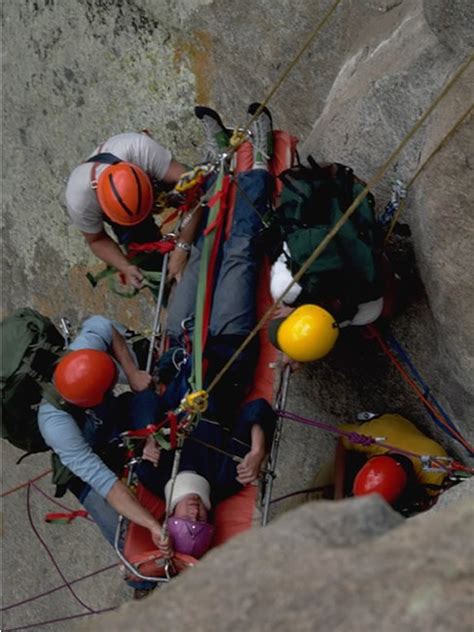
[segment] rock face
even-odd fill
[[[373,496],[363,499],[326,503],[311,503],[280,518],[267,528],[244,535],[211,554],[197,566],[140,604],[130,604],[94,623],[80,628],[91,632],[105,628],[119,632],[131,629],[137,632],[148,630],[152,620],[160,629],[170,625],[178,632],[192,629],[201,632],[214,629],[265,631],[307,630],[356,631],[379,629],[389,632],[403,630],[415,631],[455,629],[468,632],[472,625],[472,532],[474,512],[471,502],[458,503],[451,512],[441,511],[433,518],[430,512],[405,522],[377,497]]]
[[[181,160],[192,163],[199,159],[202,133],[191,111],[196,102],[218,108],[227,124],[245,124],[248,103],[263,99],[332,2],[307,0],[266,2],[207,0],[40,0],[6,3],[3,12],[4,59],[3,66],[3,312],[28,304],[55,318],[66,314],[74,323],[88,313],[104,313],[137,328],[152,325],[152,300],[144,295],[131,302],[115,298],[107,290],[90,288],[84,272],[101,268],[67,220],[63,200],[65,182],[71,170],[110,134],[147,128]],[[139,611],[150,618],[160,601],[159,613],[175,627],[191,621],[195,629],[205,629],[225,611],[237,629],[288,629],[298,615],[301,630],[320,629],[447,629],[446,599],[456,611],[456,630],[467,624],[467,526],[473,517],[467,507],[432,518],[431,512],[401,526],[388,509],[371,500],[363,503],[309,506],[277,523],[271,529],[240,538],[155,597]],[[274,123],[301,137],[301,155],[349,164],[361,178],[370,179],[468,56],[473,46],[473,4],[468,0],[360,0],[342,3],[270,102]],[[395,238],[389,249],[392,259],[411,274],[391,328],[413,357],[427,383],[467,438],[473,441],[474,384],[473,271],[472,160],[472,115],[434,158],[410,189],[404,219],[412,230],[412,239]],[[349,421],[357,411],[399,412],[409,418],[462,459],[466,453],[435,426],[378,348],[354,331],[345,331],[329,359],[305,368],[292,378],[287,408],[302,415],[336,422]],[[379,209],[384,208],[394,176],[409,181],[453,124],[473,102],[473,64],[389,170],[375,191]],[[311,428],[286,424],[283,430],[274,496],[310,486],[315,473],[333,451],[334,437]],[[91,578],[88,591],[97,607],[107,604],[108,586],[101,593]],[[342,545],[330,522],[333,517],[351,530],[351,539]],[[35,559],[35,545],[27,533],[17,549]],[[90,538],[90,559],[104,547],[97,534]],[[21,470],[14,474],[15,452],[10,453],[12,486],[23,481]],[[291,499],[275,505],[280,513],[300,502]],[[68,603],[57,594],[57,612],[68,613]],[[125,629],[125,619],[114,615],[115,630]],[[32,577],[21,598],[34,594]],[[145,616],[132,610],[135,619],[145,626]],[[196,605],[202,603],[208,606],[212,620]],[[16,539],[15,528],[5,538]]]
[[[10,3],[4,10],[5,61],[4,132],[4,185],[3,311],[29,304],[52,316],[66,315],[76,322],[89,312],[105,312],[140,328],[152,321],[151,298],[145,295],[126,302],[103,288],[91,289],[84,272],[102,267],[84,245],[81,235],[67,221],[63,203],[64,183],[72,169],[103,139],[113,133],[147,127],[181,159],[191,163],[199,158],[198,145],[202,136],[191,110],[196,101],[217,106],[228,124],[245,124],[247,103],[264,97],[332,3],[319,3],[317,12],[310,0],[289,4],[283,0],[256,7],[250,0],[235,3],[207,0],[52,1],[42,0],[32,3]],[[472,6],[465,0],[446,3],[442,0],[363,0],[341,4],[271,100],[275,124],[305,138],[301,150],[323,160],[337,160],[351,165],[362,178],[370,178],[466,57],[472,46]],[[468,184],[471,174],[472,121],[467,121],[412,187],[404,217],[411,225],[416,259],[427,295],[421,286],[393,327],[414,356],[433,391],[443,394],[443,404],[472,439],[470,424],[474,403],[472,379],[474,332],[470,314],[474,301],[472,278],[472,215],[466,212],[472,198]],[[424,414],[379,353],[349,336],[348,344],[340,344],[342,351],[293,380],[290,404],[331,419],[349,418],[359,409],[396,410],[423,424]],[[376,192],[380,209],[386,203],[392,177],[409,178],[472,100],[472,69],[468,71],[388,172]],[[18,40],[24,43],[21,56],[17,53]]]

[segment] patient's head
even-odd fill
[[[210,502],[210,487],[207,480],[194,472],[186,471],[178,473],[173,486],[171,480],[165,485],[165,494],[169,512],[168,526],[173,546],[177,552],[184,553],[199,558],[207,551],[211,543],[214,530],[213,526],[208,522],[208,513],[211,507]]]
[[[207,521],[208,511],[204,503],[198,494],[190,493],[177,502],[173,514],[174,518],[181,518],[205,522]]]

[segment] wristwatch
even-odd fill
[[[183,250],[187,252],[190,252],[191,250],[191,244],[188,243],[183,241],[177,241],[176,243],[176,247]]]

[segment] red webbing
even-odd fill
[[[206,284],[206,292],[204,306],[202,333],[202,348],[205,349],[212,307],[212,301],[214,290],[215,272],[218,254],[221,243],[227,212],[229,208],[228,201],[228,194],[231,180],[229,175],[225,175],[222,182],[222,189],[212,197],[209,203],[210,208],[219,200],[221,204],[218,216],[213,224],[207,228],[205,234],[207,235],[211,230],[215,228],[216,233],[209,261]]]
[[[58,521],[62,521],[69,524],[76,518],[80,517],[82,518],[86,518],[89,516],[89,512],[85,510],[74,510],[76,511],[64,512],[50,512],[46,514],[44,519],[46,523],[50,523]]]

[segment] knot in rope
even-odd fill
[[[248,135],[246,130],[241,130],[236,128],[233,132],[233,133],[230,139],[229,143],[232,148],[235,148],[239,146],[246,141]]]
[[[181,410],[195,414],[202,413],[206,411],[208,406],[208,393],[204,390],[199,390],[194,392],[188,393],[182,400],[180,406]]]
[[[356,432],[350,432],[345,435],[348,440],[353,444],[357,444],[368,447],[372,445],[377,442],[376,439],[370,436],[360,434]]]

